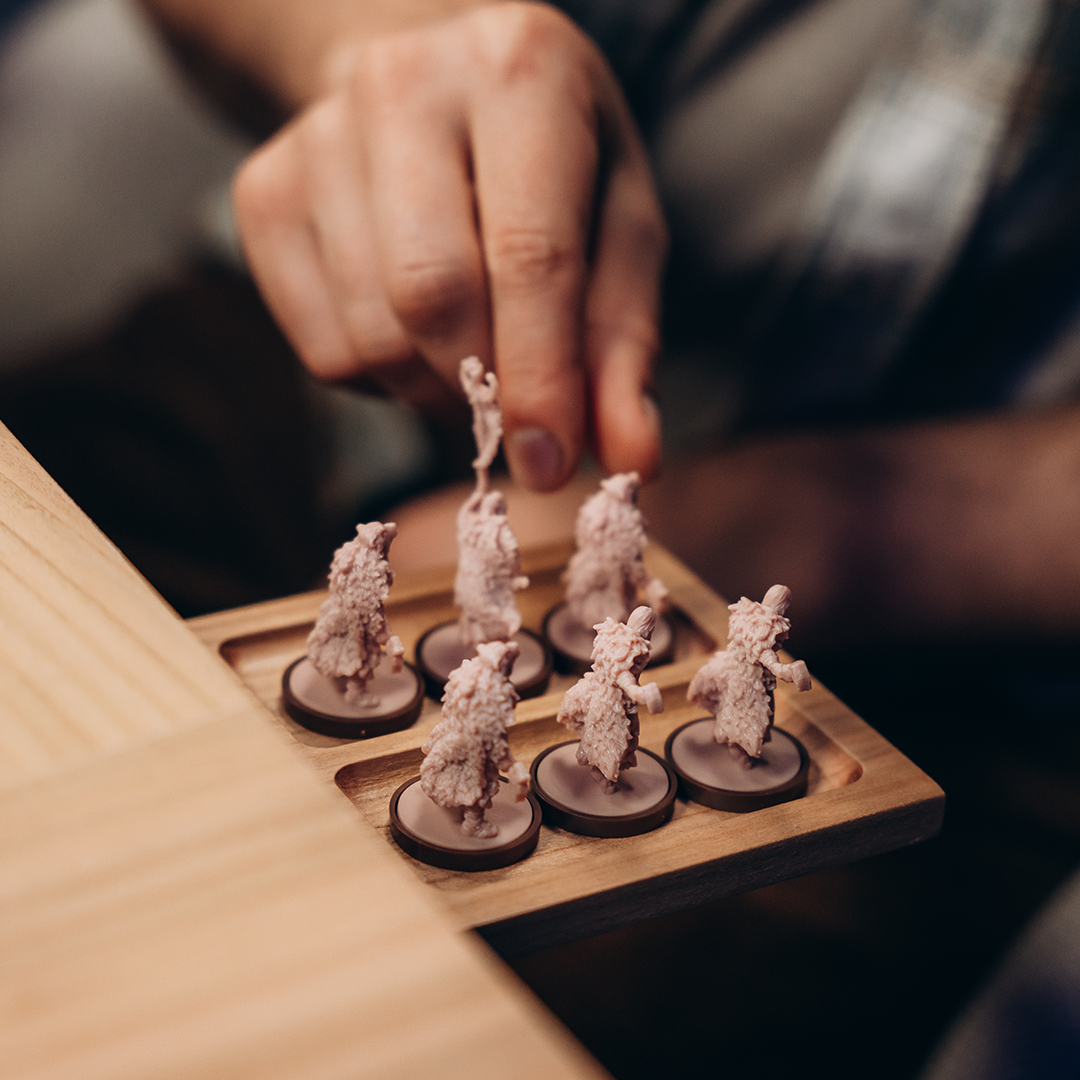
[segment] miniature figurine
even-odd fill
[[[394,578],[387,560],[388,547],[397,533],[396,524],[376,522],[357,526],[357,537],[343,545],[334,555],[329,578],[330,595],[323,603],[316,623],[307,640],[308,658],[318,672],[337,683],[349,705],[365,707],[378,706],[380,698],[366,688],[382,660],[384,646],[391,663],[391,673],[402,671],[404,650],[399,638],[391,635],[383,606]]]
[[[760,604],[745,597],[730,606],[729,637],[727,648],[718,652],[694,675],[687,692],[687,699],[715,716],[714,733],[716,743],[727,744],[733,757],[745,768],[750,769],[761,756],[763,744],[769,740],[773,716],[773,692],[778,678],[793,683],[801,692],[810,689],[811,681],[805,662],[781,663],[774,650],[788,637],[791,622],[784,616],[790,601],[790,589],[781,585],[773,585]]]
[[[514,706],[520,698],[510,681],[510,674],[519,652],[516,642],[479,643],[475,658],[465,660],[449,677],[443,698],[442,717],[421,749],[426,755],[420,770],[420,783],[425,794],[439,806],[465,809],[461,829],[466,836],[488,838],[498,834],[498,826],[484,818],[500,786],[499,771],[505,770],[514,789],[514,802],[525,800],[529,789],[528,771],[510,755],[506,729],[514,720]]]
[[[620,772],[636,766],[639,728],[638,705],[645,705],[651,714],[664,711],[662,699],[655,682],[642,687],[637,682],[649,659],[651,638],[656,616],[651,608],[641,605],[631,613],[625,624],[609,618],[596,627],[592,669],[564,695],[557,720],[581,735],[576,754],[578,764],[587,765],[605,793],[613,793],[618,789]]]
[[[636,471],[615,475],[601,481],[600,490],[586,501],[579,512],[575,528],[577,550],[570,562],[566,574],[566,600],[570,615],[581,627],[590,627],[609,618],[623,622],[638,601],[638,591],[643,590],[643,602],[660,611],[666,603],[667,591],[662,582],[649,576],[642,562],[642,551],[646,544],[644,523],[636,502],[641,483]]]
[[[483,492],[478,488],[462,506],[457,519],[459,559],[455,584],[454,600],[461,610],[459,623],[463,647],[471,651],[480,642],[509,639],[521,628],[521,618],[513,592],[528,585],[528,578],[520,574],[520,555],[517,540],[507,522],[505,497],[498,491]]]
[[[515,638],[522,653],[514,674],[514,684],[523,696],[534,696],[545,691],[552,668],[552,654],[542,639],[521,627],[521,616],[513,593],[529,585],[529,579],[521,573],[519,545],[508,523],[506,501],[501,492],[489,490],[488,468],[495,457],[502,434],[502,414],[497,400],[498,382],[494,373],[485,374],[478,358],[469,356],[460,364],[460,380],[473,409],[473,428],[479,453],[473,463],[476,473],[476,486],[459,510],[457,519],[458,563],[454,599],[460,611],[459,620],[436,625],[422,635],[417,645],[417,659],[430,695],[439,698],[450,673],[483,642]]]
[[[481,362],[475,355],[462,360],[459,371],[459,378],[473,411],[473,430],[478,453],[472,464],[477,473],[477,490],[486,492],[488,485],[488,470],[497,453],[503,432],[502,414],[498,401],[498,383],[495,373],[485,373]]]
[[[521,619],[513,592],[528,586],[528,578],[521,574],[518,543],[507,522],[505,498],[500,492],[488,492],[488,469],[496,454],[503,430],[501,411],[497,401],[498,381],[493,372],[485,376],[479,359],[472,355],[461,362],[460,379],[473,409],[473,426],[478,452],[473,464],[477,477],[476,488],[460,509],[457,520],[459,559],[455,587],[455,603],[461,608],[460,627],[463,647],[467,652],[483,641],[507,640],[520,629]]]

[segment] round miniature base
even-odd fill
[[[570,614],[567,603],[562,602],[548,612],[543,624],[543,634],[553,653],[555,667],[560,673],[580,676],[592,669],[591,657],[596,630],[581,625]],[[674,653],[674,632],[670,622],[664,615],[658,615],[652,635],[649,666],[670,661]]]
[[[391,836],[407,854],[427,864],[451,870],[478,871],[504,867],[525,858],[537,846],[542,816],[540,804],[532,794],[523,802],[515,802],[506,781],[502,781],[490,808],[485,812],[485,819],[498,824],[499,834],[490,838],[470,837],[461,831],[464,810],[445,808],[431,800],[424,792],[417,776],[401,785],[392,796],[389,807]]]
[[[462,641],[458,621],[440,623],[426,631],[416,644],[417,665],[423,675],[427,694],[436,700],[441,699],[448,676],[465,660],[476,655],[475,649],[466,649]],[[520,629],[511,639],[519,644],[520,654],[514,665],[510,681],[522,699],[538,696],[546,691],[553,667],[551,651],[539,636],[527,629]]]
[[[677,788],[677,778],[667,763],[648,750],[637,749],[637,766],[621,772],[618,790],[606,794],[594,778],[591,768],[578,763],[576,756],[578,741],[571,741],[548,748],[535,759],[531,768],[532,786],[544,809],[545,818],[552,824],[577,834],[607,838],[628,837],[651,831],[666,822],[672,816]]]
[[[748,812],[796,799],[806,794],[810,762],[807,751],[799,740],[774,726],[771,730],[771,738],[764,744],[761,755],[748,770],[730,752],[728,745],[716,743],[714,736],[714,718],[707,717],[682,725],[670,734],[665,745],[665,756],[678,776],[681,790],[686,798],[715,809],[738,812]]]
[[[286,669],[282,677],[282,696],[286,711],[301,726],[320,734],[347,739],[361,739],[401,730],[412,725],[419,716],[424,700],[423,683],[416,669],[406,663],[398,673],[392,673],[390,660],[384,657],[366,689],[380,699],[377,705],[359,706],[348,703],[336,682],[318,672],[307,657],[300,657]]]

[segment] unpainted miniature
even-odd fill
[[[575,525],[576,551],[566,571],[566,600],[571,616],[582,627],[593,626],[609,618],[622,623],[637,604],[640,590],[645,604],[662,611],[667,599],[667,590],[660,580],[649,576],[642,562],[642,552],[647,543],[642,515],[637,506],[640,478],[635,471],[612,476],[601,481],[600,490],[588,499],[580,509]]]
[[[793,683],[800,691],[810,690],[811,681],[805,662],[781,663],[775,650],[788,636],[790,623],[785,614],[790,602],[790,589],[781,585],[773,585],[759,604],[745,597],[730,606],[729,637],[726,649],[717,652],[695,675],[687,691],[687,699],[715,716],[714,732],[716,743],[727,744],[732,755],[745,768],[751,768],[761,756],[763,744],[768,741],[773,718],[773,693],[778,679]]]
[[[371,707],[379,705],[380,698],[366,690],[385,653],[391,660],[391,671],[396,673],[402,670],[404,649],[399,638],[391,635],[384,607],[394,577],[387,560],[389,545],[397,533],[396,524],[376,522],[358,526],[356,538],[344,544],[334,555],[329,578],[329,596],[322,604],[318,618],[307,640],[307,657],[319,673],[335,681],[349,705]]]
[[[638,707],[644,704],[652,714],[664,711],[662,697],[655,683],[640,687],[638,680],[650,657],[650,640],[656,619],[655,613],[649,606],[638,606],[623,624],[610,617],[597,625],[592,657],[594,666],[564,696],[556,719],[581,736],[576,755],[579,764],[590,767],[603,792],[612,793],[618,789],[620,772],[635,766],[639,732]]]
[[[502,412],[498,402],[498,382],[495,373],[485,373],[481,362],[477,356],[469,356],[462,361],[459,370],[459,378],[473,412],[473,430],[478,453],[472,464],[477,474],[477,489],[486,492],[488,485],[488,470],[497,453],[503,432]]]
[[[455,587],[455,602],[461,610],[460,627],[463,647],[469,651],[480,642],[510,639],[522,625],[513,591],[528,587],[528,578],[521,573],[518,543],[507,521],[505,497],[498,491],[488,491],[488,469],[497,452],[503,429],[501,410],[498,403],[498,381],[493,372],[485,375],[479,358],[472,356],[462,361],[459,372],[461,383],[473,408],[473,428],[479,454],[473,463],[477,477],[476,488],[460,509],[457,519],[459,559]]]
[[[499,770],[506,771],[517,803],[528,795],[529,779],[526,767],[512,758],[507,739],[507,727],[514,722],[514,707],[519,697],[509,678],[519,651],[517,643],[497,641],[478,644],[475,658],[467,659],[449,676],[443,698],[442,717],[421,749],[426,754],[420,772],[422,790],[432,801],[446,808],[464,808],[461,830],[467,836],[487,838],[498,835],[498,826],[484,817],[490,807],[500,785]]]
[[[459,621],[462,644],[469,651],[481,642],[510,639],[521,627],[521,618],[514,594],[515,590],[527,587],[529,579],[522,575],[518,543],[508,523],[505,497],[498,491],[483,492],[478,488],[462,506],[457,516],[457,531],[459,558],[455,583],[454,599],[461,612]]]

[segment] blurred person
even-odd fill
[[[1080,448],[1074,415],[1076,290],[1070,286],[1076,235],[1069,3],[965,0],[752,0],[529,3],[440,2],[302,5],[283,0],[147,0],[179,52],[222,100],[247,101],[287,121],[238,173],[235,213],[249,267],[290,342],[312,372],[330,380],[379,384],[430,409],[448,397],[459,357],[475,352],[500,374],[510,471],[525,487],[545,492],[567,482],[588,443],[603,469],[656,473],[660,451],[658,379],[680,451],[690,444],[698,455],[647,498],[658,535],[686,509],[681,552],[729,591],[760,591],[779,561],[814,627],[837,627],[869,579],[886,590],[876,608],[880,626],[1003,629],[1015,618],[1053,633],[1075,628],[1080,586],[1073,545],[1077,512],[1058,493],[1074,484]],[[666,281],[665,361],[654,375]],[[733,459],[701,450],[737,435]]]
[[[300,5],[284,0],[147,0],[180,51],[222,95],[254,94],[286,122],[238,173],[234,205],[248,265],[291,344],[313,373],[332,380],[378,384],[431,410],[449,397],[460,357],[476,353],[500,378],[509,468],[521,487],[545,493],[566,484],[587,445],[604,471],[657,472],[662,441],[654,386],[661,385],[676,466],[642,498],[653,532],[726,593],[755,595],[782,578],[799,598],[801,633],[838,644],[888,638],[1025,641],[1037,656],[1044,641],[1080,637],[1080,410],[1075,402],[1080,383],[1080,173],[1076,4],[1051,0],[567,0],[566,4],[441,2]],[[1066,1047],[1078,1041],[1068,1019],[1054,1029]],[[418,542],[422,558],[438,558],[439,546]]]

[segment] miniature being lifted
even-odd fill
[[[357,537],[337,550],[332,562],[329,580],[329,597],[322,604],[318,618],[307,640],[307,655],[315,669],[341,687],[346,702],[354,706],[373,707],[380,703],[379,697],[366,690],[382,660],[384,647],[394,674],[402,670],[404,650],[399,638],[391,635],[383,606],[394,578],[386,558],[389,544],[397,534],[396,524],[376,522],[357,526]]]
[[[790,590],[781,584],[769,588],[761,604],[744,597],[730,606],[729,639],[726,649],[717,652],[695,675],[687,691],[688,700],[715,715],[714,734],[717,743],[727,743],[731,754],[747,769],[761,756],[763,744],[769,739],[773,716],[773,693],[778,679],[793,683],[801,692],[810,689],[811,681],[805,662],[781,663],[775,650],[788,636],[790,623],[785,614],[790,602]]]
[[[514,800],[521,803],[529,792],[528,770],[511,755],[507,740],[507,728],[514,720],[514,707],[519,698],[509,678],[519,650],[516,642],[479,643],[476,657],[465,660],[449,677],[443,698],[442,717],[421,749],[426,755],[420,769],[420,783],[425,794],[441,807],[465,809],[461,829],[466,836],[489,838],[498,834],[498,826],[484,817],[500,786],[499,771],[505,771],[514,789]]]
[[[473,463],[477,478],[475,490],[461,507],[457,519],[459,558],[455,586],[455,602],[460,608],[460,629],[463,646],[469,651],[480,642],[509,639],[520,629],[521,618],[513,592],[528,586],[528,578],[521,574],[519,546],[508,524],[505,497],[499,491],[489,491],[489,467],[497,452],[503,429],[501,411],[497,402],[498,384],[494,373],[485,374],[479,358],[469,357],[461,362],[460,378],[473,410],[473,427],[479,453]]]
[[[642,514],[636,505],[641,480],[636,472],[615,475],[601,481],[600,489],[583,504],[578,514],[575,527],[576,551],[566,571],[566,601],[571,615],[579,626],[590,627],[608,618],[623,622],[638,603],[639,589],[645,604],[662,611],[668,592],[660,580],[649,576],[642,562],[642,552],[647,542]]]
[[[638,707],[645,704],[651,714],[663,711],[662,697],[655,682],[642,687],[638,680],[650,657],[650,640],[657,616],[651,608],[641,605],[631,613],[625,624],[608,617],[597,627],[592,656],[594,666],[564,696],[556,719],[581,735],[576,754],[578,763],[590,767],[594,777],[607,794],[618,790],[620,772],[635,766],[639,732]]]

